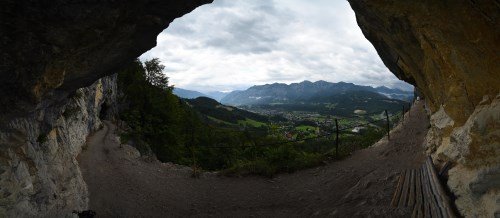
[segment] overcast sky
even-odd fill
[[[192,12],[174,21],[157,37],[157,46],[140,57],[143,61],[157,56],[165,66],[165,73],[170,79],[170,83],[178,87],[205,92],[210,91],[225,91],[245,89],[251,86],[277,82],[284,83],[299,82],[305,80],[315,81],[322,80],[333,82],[345,81],[357,84],[377,86],[382,85],[408,89],[408,85],[398,80],[384,65],[373,47],[364,37],[356,23],[355,16],[347,1],[343,0],[216,0],[211,4],[199,7]]]

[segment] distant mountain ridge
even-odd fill
[[[175,87],[173,90],[173,94],[177,95],[179,97],[187,99],[194,99],[200,97],[208,97],[216,100],[219,101],[229,93],[217,91],[215,91],[204,93],[192,90],[184,89]]]
[[[197,91],[190,90],[174,87],[173,91],[173,95],[174,94],[182,98],[191,99],[193,99],[199,97],[209,97],[205,94]]]
[[[365,91],[380,94],[388,98],[390,98],[409,101],[413,96],[413,92],[405,91],[398,89],[393,89],[383,86],[375,88],[368,86],[356,85],[352,83],[341,82],[335,83],[327,82],[322,80],[314,82],[306,81],[298,83],[293,83],[289,85],[281,83],[277,83],[253,86],[243,91],[235,91],[230,93],[221,99],[221,103],[231,105],[251,105],[287,103],[285,104],[316,101],[319,99],[327,99],[333,96],[346,93],[347,92],[356,92]]]

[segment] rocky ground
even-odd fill
[[[393,208],[389,206],[395,188],[397,176],[402,169],[416,168],[425,160],[422,145],[429,123],[421,104],[416,104],[411,111],[411,117],[407,113],[404,123],[391,131],[391,140],[383,139],[370,148],[357,151],[345,160],[332,162],[326,165],[289,174],[282,174],[274,178],[252,177],[230,178],[211,173],[203,173],[200,178],[192,178],[190,168],[141,159],[136,150],[125,144],[121,149],[115,133],[117,127],[105,121],[105,127],[89,138],[87,146],[78,159],[86,183],[90,193],[90,209],[96,211],[99,217],[183,217],[187,216],[202,217],[289,217],[328,216],[338,217],[357,216],[376,216],[387,217],[408,216],[409,210],[402,208]]]

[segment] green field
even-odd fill
[[[295,127],[296,130],[301,131],[314,131],[318,128],[316,127],[306,125],[303,125]]]
[[[207,116],[207,118],[217,123],[229,125],[235,125],[235,124],[224,121],[210,116]]]
[[[247,118],[244,120],[238,120],[238,124],[246,126],[258,127],[267,126],[267,124],[262,122],[256,121],[252,119]]]

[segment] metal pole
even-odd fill
[[[336,138],[335,142],[336,148],[336,154],[337,160],[339,156],[338,155],[339,136],[339,132],[338,121],[336,117],[335,121],[336,129]]]
[[[385,110],[386,119],[387,123],[387,134],[388,140],[390,140],[390,136],[389,131],[390,133],[390,127],[389,118],[387,110]]]

